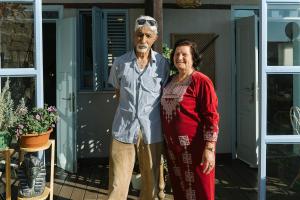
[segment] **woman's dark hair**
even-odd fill
[[[176,42],[172,52],[171,53],[170,58],[171,66],[175,66],[173,60],[175,52],[177,47],[184,46],[189,46],[191,51],[193,62],[193,67],[196,69],[200,64],[200,56],[197,48],[197,44],[196,43],[191,41],[187,39],[181,39]]]

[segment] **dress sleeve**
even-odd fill
[[[200,111],[201,121],[203,124],[203,129],[204,140],[207,141],[217,141],[219,129],[218,125],[219,123],[218,103],[218,99],[213,86],[212,82],[208,79],[201,81],[200,85],[199,86],[198,102],[200,105]]]

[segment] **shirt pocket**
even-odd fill
[[[162,78],[158,77],[144,77],[143,82],[144,87],[150,91],[156,93],[160,93],[161,90]]]
[[[123,75],[121,78],[120,83],[121,81],[121,87],[126,90],[130,90],[130,89],[132,85],[132,77],[126,76],[128,75]]]

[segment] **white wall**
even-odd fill
[[[163,39],[166,43],[170,44],[170,33],[217,33],[219,36],[215,43],[216,53],[216,67],[215,65],[216,73],[215,77],[216,79],[216,89],[219,100],[220,124],[220,131],[217,152],[220,153],[227,153],[231,152],[231,135],[233,131],[231,128],[231,90],[232,92],[231,83],[231,56],[230,25],[230,10],[212,10],[202,9],[198,10],[194,9],[187,10],[179,9],[165,9],[163,18],[164,22],[163,29],[164,27]]]

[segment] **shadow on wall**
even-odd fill
[[[77,144],[78,158],[109,157],[109,148],[111,132],[112,121],[113,121],[115,111],[117,106],[117,102],[114,96],[114,92],[110,93],[80,93],[78,99],[78,105],[77,126]]]

